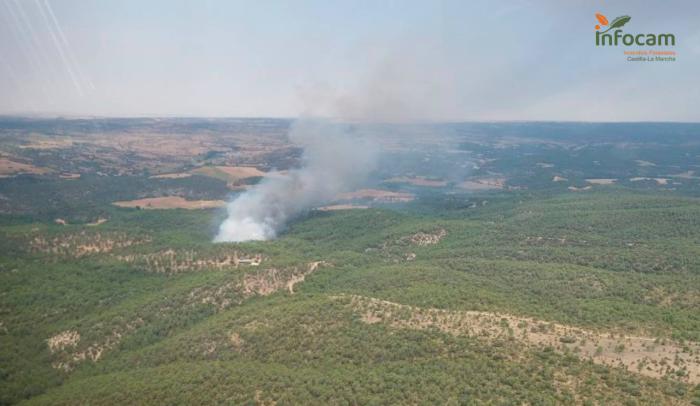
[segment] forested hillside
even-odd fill
[[[450,199],[420,201],[401,210],[384,209],[313,211],[292,223],[280,239],[270,242],[211,244],[210,239],[219,211],[155,210],[104,208],[109,221],[99,225],[45,223],[4,217],[0,265],[2,320],[2,403],[26,400],[31,404],[198,403],[325,403],[348,404],[419,403],[614,403],[647,404],[700,402],[700,312],[700,206],[695,198],[612,189],[576,195],[496,194],[464,198],[469,204],[450,208]]]

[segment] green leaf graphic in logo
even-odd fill
[[[612,29],[619,28],[623,27],[623,26],[631,20],[631,16],[619,16],[614,19],[606,31],[601,32],[604,33]]]

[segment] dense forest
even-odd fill
[[[609,365],[581,355],[585,339],[560,337],[557,345],[534,345],[517,334],[527,322],[533,332],[561,323],[600,337],[644,336],[654,338],[660,352],[666,347],[697,361],[700,326],[699,206],[697,199],[615,189],[581,195],[546,196],[499,194],[465,198],[465,205],[456,206],[433,199],[398,210],[375,209],[328,212],[312,211],[297,220],[276,241],[233,244],[210,244],[211,234],[221,215],[220,211],[105,209],[110,221],[98,226],[47,223],[3,217],[0,266],[2,318],[2,404],[24,400],[37,404],[192,403],[323,403],[352,404],[427,403],[613,403],[648,404],[700,401],[696,363],[670,358],[662,376],[652,377],[621,365]],[[505,323],[503,333],[489,337],[454,331],[432,312],[439,310],[455,317],[477,311],[523,318],[519,325]],[[361,304],[376,299],[388,303],[369,319]],[[239,260],[261,256],[260,266],[225,261],[234,256]],[[433,315],[417,325],[415,311]]]
[[[700,404],[700,149],[697,124],[473,123],[403,125],[344,123],[352,131],[375,134],[382,148],[377,167],[363,185],[370,193],[313,206],[290,219],[274,240],[237,243],[211,242],[226,214],[225,202],[271,178],[303,164],[303,150],[288,140],[289,120],[255,119],[138,119],[54,120],[0,118],[0,405],[23,404],[336,404],[340,405],[419,404],[625,404]]]

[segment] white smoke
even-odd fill
[[[369,138],[356,131],[351,131],[354,127],[325,120],[303,119],[293,124],[289,137],[292,142],[304,148],[302,168],[273,174],[251,189],[240,195],[227,205],[228,217],[220,226],[215,242],[237,242],[253,240],[264,240],[275,238],[288,220],[310,208],[332,200],[339,193],[349,191],[361,184],[375,167],[377,160],[377,150]]]
[[[287,221],[306,210],[332,200],[337,194],[350,191],[361,185],[375,168],[378,160],[377,134],[367,125],[351,126],[334,121],[318,119],[299,119],[290,130],[290,141],[304,148],[302,168],[283,173],[271,174],[253,188],[240,195],[227,206],[228,218],[221,224],[215,242],[235,242],[275,238]],[[410,50],[399,47],[392,53],[380,52],[377,59],[369,62],[367,74],[358,76],[357,83],[347,83],[343,85],[329,85],[322,81],[305,85],[300,93],[305,113],[311,116],[335,117],[355,123],[401,123],[430,118],[454,103],[450,103],[451,76],[444,68],[440,58],[434,57],[434,46],[418,46],[418,42],[412,40]]]

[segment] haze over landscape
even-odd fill
[[[700,4],[691,0],[644,4],[632,1],[508,1],[504,2],[420,1],[301,2],[267,1],[253,4],[245,1],[172,2],[167,0],[110,2],[69,0],[3,1],[0,5],[0,113],[119,116],[156,116],[295,117],[302,114],[327,115],[338,113],[330,101],[345,98],[346,116],[369,117],[379,106],[394,105],[394,115],[383,106],[381,119],[446,120],[698,121],[700,94],[686,83],[694,81],[700,56],[700,33],[695,16],[700,13]],[[673,32],[677,37],[678,63],[662,65],[628,63],[619,49],[602,49],[594,47],[595,12],[611,16],[630,15],[632,32]]]

